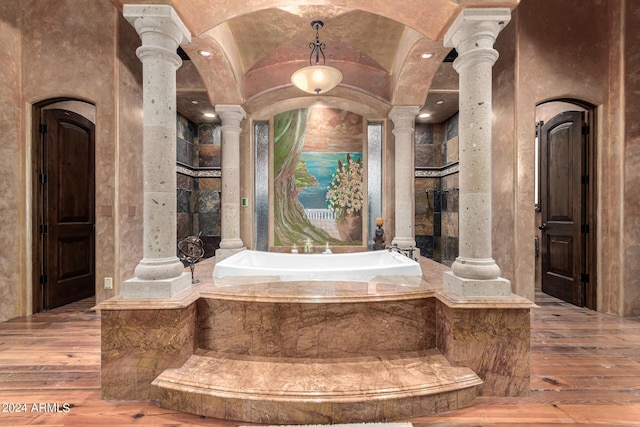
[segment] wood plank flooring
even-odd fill
[[[462,427],[555,426],[640,426],[640,318],[620,318],[575,307],[540,293],[536,301],[541,307],[532,311],[532,395],[525,398],[478,398],[476,406],[454,412],[409,420],[417,427],[452,426]],[[94,301],[86,300],[41,314],[0,323],[0,426],[40,425],[45,426],[208,426],[228,427],[247,424],[198,417],[162,409],[148,401],[101,401],[100,396],[100,319],[91,309]]]

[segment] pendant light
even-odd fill
[[[342,80],[342,74],[338,69],[325,65],[325,57],[324,52],[325,44],[319,41],[319,29],[323,28],[324,24],[321,20],[313,20],[310,25],[316,30],[316,41],[309,44],[311,52],[309,61],[310,65],[300,69],[293,73],[291,80],[293,85],[306,92],[312,94],[323,94],[329,91],[338,85]],[[315,56],[315,63],[313,62]]]

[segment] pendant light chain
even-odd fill
[[[316,39],[315,43],[311,41],[309,45],[312,51],[310,55],[310,65],[315,65],[320,65],[320,55],[322,55],[322,65],[324,65],[326,61],[324,50],[326,47],[325,43],[321,43],[319,39],[319,29],[323,27],[324,23],[321,21],[317,20],[312,22],[312,26],[316,31]],[[315,64],[312,61],[315,52]]]

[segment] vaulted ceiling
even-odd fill
[[[188,58],[178,72],[178,110],[197,123],[205,122],[201,114],[216,104],[239,104],[252,113],[287,100],[310,96],[291,85],[290,77],[294,71],[309,64],[309,43],[315,39],[315,32],[310,23],[316,18],[325,22],[320,32],[320,41],[326,44],[326,64],[340,69],[344,77],[340,85],[326,94],[320,96],[360,103],[376,111],[387,111],[394,105],[417,105],[431,114],[430,122],[441,122],[457,111],[457,75],[450,62],[443,62],[452,49],[443,47],[442,39],[448,27],[464,7],[515,7],[519,0],[339,0],[245,0],[241,2],[230,0],[111,0],[119,6],[125,3],[171,3],[192,34],[192,43],[181,46]],[[200,55],[204,51],[211,53],[208,57]]]

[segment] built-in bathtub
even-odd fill
[[[295,281],[345,281],[360,282],[396,280],[400,278],[413,284],[419,283],[422,276],[422,272],[419,263],[401,254],[384,250],[352,253],[330,254],[293,254],[244,250],[221,261],[216,264],[213,273],[214,279],[237,278],[262,278],[286,282]]]

